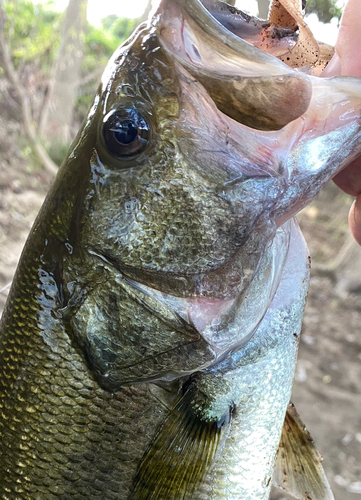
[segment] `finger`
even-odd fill
[[[341,22],[340,30],[336,44],[336,51],[341,61],[341,74],[343,75],[361,77],[361,59],[360,55],[361,39],[361,0],[349,0],[345,7]]]
[[[352,196],[358,196],[361,192],[361,157],[357,157],[352,163],[333,178],[333,180],[338,187],[348,194]]]
[[[340,76],[342,71],[341,66],[341,60],[337,52],[335,50],[335,53],[330,61],[322,72],[321,76],[324,77],[329,77]]]
[[[354,202],[350,210],[349,217],[349,223],[352,234],[356,241],[361,245],[361,195],[359,195]]]
[[[326,69],[324,76],[345,75],[359,77],[361,76],[361,55],[360,51],[361,43],[361,0],[349,0],[346,6],[341,20],[341,24],[338,39],[336,45],[336,53]],[[333,179],[337,186],[352,196],[358,196],[361,192],[361,157],[359,157]]]

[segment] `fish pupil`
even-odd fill
[[[134,121],[130,120],[125,120],[119,123],[119,129],[113,129],[116,140],[121,144],[127,145],[132,143],[137,138],[138,134],[138,128]]]
[[[149,142],[150,135],[150,131],[148,123],[144,116],[134,107],[129,108],[117,108],[108,113],[103,120],[103,131],[102,129],[103,143],[109,153],[119,159],[127,159],[135,157],[145,150]]]

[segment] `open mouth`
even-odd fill
[[[349,146],[359,133],[361,110],[361,84],[359,79],[347,77],[321,78],[316,76],[331,58],[333,53],[332,48],[326,49],[316,41],[303,19],[301,11],[292,0],[280,0],[280,8],[271,14],[274,23],[260,21],[245,15],[236,9],[216,0],[162,0],[159,10],[160,16],[154,18],[159,40],[172,58],[197,81],[202,85],[221,114],[220,122],[225,124],[237,152],[255,165],[263,165],[270,175],[284,171],[283,178],[288,186],[295,178],[296,169],[300,203],[295,211],[286,209],[286,216],[281,215],[280,221],[284,221],[303,207],[309,195],[303,178],[323,169],[326,155],[335,158],[336,150],[330,152],[337,142],[338,169],[322,177],[322,184],[347,165],[340,157],[341,144],[347,145],[348,159],[358,154],[354,146]],[[269,29],[278,34],[276,42],[281,44],[278,58],[272,55],[272,46],[265,38]],[[304,156],[308,158],[307,162],[301,160]]]
[[[216,2],[213,0],[202,0],[202,4],[219,23],[235,35],[256,47],[276,57],[282,58],[288,52],[292,51],[298,40],[298,32],[294,26],[290,27],[279,26],[273,23],[251,16],[224,2]]]
[[[160,40],[176,60],[204,86],[219,109],[225,114],[240,123],[259,130],[278,130],[305,113],[309,106],[312,95],[312,84],[305,74],[294,70],[272,55],[258,49],[265,37],[271,24],[259,21],[254,24],[242,13],[224,4],[210,0],[196,1],[165,2],[162,7],[162,14],[157,24]],[[271,30],[280,32],[278,40],[287,46],[280,49],[283,54],[289,53],[290,46],[296,45],[296,33],[286,38],[284,29],[273,26]],[[250,24],[253,28],[251,37],[248,33]],[[269,45],[266,40],[261,48],[265,48]],[[245,34],[245,40],[240,36]]]
[[[219,23],[235,35],[261,50],[278,58],[291,68],[298,68],[302,67],[316,76],[320,74],[334,54],[334,48],[326,44],[316,41],[310,29],[304,21],[299,1],[287,0],[272,3],[267,21],[250,16],[224,2],[213,0],[201,0],[202,4]]]

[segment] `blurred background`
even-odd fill
[[[152,6],[149,0],[116,1],[108,0],[60,0],[54,1],[0,0],[0,314],[6,300],[7,291],[25,240],[55,173],[88,111],[106,63],[113,52],[149,14]],[[299,220],[309,246],[313,264],[311,283],[302,334],[294,388],[293,401],[324,457],[324,466],[334,491],[336,500],[361,500],[361,334],[361,249],[353,241],[348,231],[347,216],[352,199],[330,183],[312,204],[300,213]],[[318,40],[335,44],[339,20],[345,3],[333,0],[310,0],[307,4],[307,21]],[[267,18],[268,0],[244,0],[234,4],[251,15]],[[278,490],[272,493],[272,500],[290,499],[286,494]]]

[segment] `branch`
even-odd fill
[[[9,47],[5,39],[4,31],[0,25],[0,51],[2,58],[1,62],[5,73],[5,75],[13,87],[18,97],[21,108],[23,122],[25,134],[36,157],[40,163],[47,171],[53,175],[55,175],[58,169],[57,165],[52,160],[41,144],[37,136],[35,128],[33,124],[30,107],[27,94],[21,83],[12,61]],[[0,15],[4,20],[4,11],[0,6]]]
[[[80,86],[83,87],[88,84],[93,82],[94,81],[99,81],[104,71],[104,69],[102,66],[101,68],[96,70],[89,74],[85,75],[82,79],[80,83]]]

